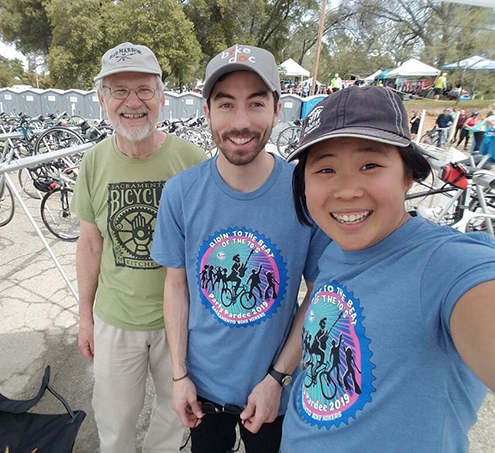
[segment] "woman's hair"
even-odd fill
[[[311,226],[312,223],[308,209],[305,194],[305,170],[309,148],[306,152],[302,153],[296,166],[293,173],[292,186],[293,196],[296,213],[299,221],[305,225]],[[430,165],[427,159],[415,149],[415,145],[411,144],[406,147],[397,147],[404,166],[405,175],[412,174],[412,177],[415,182],[422,182],[429,176],[432,170]]]

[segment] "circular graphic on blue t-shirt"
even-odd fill
[[[216,233],[203,243],[199,253],[197,272],[202,303],[222,322],[232,327],[246,326],[259,323],[271,317],[276,311],[285,294],[287,282],[286,266],[281,256],[280,252],[270,240],[260,233],[247,228],[230,228]]]
[[[297,400],[298,409],[302,418],[308,423],[329,429],[342,423],[347,423],[350,417],[355,417],[358,410],[362,410],[365,404],[371,401],[371,393],[375,390],[372,385],[374,378],[372,371],[375,366],[371,361],[370,341],[365,335],[362,312],[359,300],[342,285],[334,281],[321,287],[314,291],[307,311],[302,334],[303,338],[303,356],[304,376]]]

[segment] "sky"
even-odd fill
[[[21,53],[17,51],[16,51],[14,46],[9,46],[2,42],[0,42],[0,55],[4,56],[5,58],[12,59],[18,58],[23,62],[25,70],[26,68],[27,70],[27,60],[25,56]]]

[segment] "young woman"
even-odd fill
[[[410,139],[406,112],[398,96],[388,89],[372,87],[358,89],[351,87],[321,101],[306,117],[299,147],[289,156],[289,160],[299,159],[294,175],[293,188],[296,208],[301,222],[314,222],[333,239],[322,256],[303,327],[303,370],[295,379],[283,427],[282,453],[365,452],[416,452],[427,453],[468,452],[468,431],[473,424],[488,387],[495,391],[495,242],[485,233],[463,234],[404,211],[404,197],[414,181],[423,180],[430,172],[429,166]],[[319,337],[326,340],[316,345]]]
[[[410,121],[410,126],[411,140],[415,140],[417,135],[421,118],[420,112],[414,112],[413,116]]]
[[[459,141],[456,143],[458,147],[464,139],[464,150],[467,150],[468,145],[470,137],[472,133],[472,129],[476,126],[479,113],[478,111],[473,111],[470,116],[466,121],[463,126],[460,133]]]

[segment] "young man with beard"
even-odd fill
[[[80,236],[77,248],[76,259],[80,304],[79,346],[86,358],[94,360],[95,384],[93,398],[93,406],[99,433],[101,453],[135,453],[136,422],[144,404],[146,378],[149,367],[156,389],[155,406],[143,447],[143,452],[176,452],[183,435],[179,420],[170,408],[172,392],[170,361],[163,320],[163,285],[165,270],[150,258],[152,237],[160,196],[165,182],[177,173],[205,160],[204,153],[193,145],[158,130],[156,124],[165,102],[160,67],[154,53],[145,46],[123,43],[103,54],[101,72],[94,78],[100,104],[115,129],[115,135],[99,143],[85,154],[72,201],[72,208],[81,220]]]
[[[173,407],[186,427],[191,428],[192,452],[228,452],[234,447],[237,423],[248,453],[275,453],[279,450],[282,422],[286,407],[292,374],[301,359],[301,323],[308,296],[298,311],[297,298],[303,274],[310,292],[320,253],[329,240],[319,229],[298,224],[291,197],[293,167],[264,149],[280,113],[280,83],[277,64],[272,54],[264,49],[242,45],[235,45],[216,56],[208,63],[203,94],[207,101],[204,111],[219,151],[217,157],[179,175],[168,183],[161,200],[151,257],[167,268],[164,293],[164,314],[173,367]],[[228,268],[234,259],[236,276],[213,288],[201,286],[201,271],[207,266]],[[249,276],[257,269],[263,269],[259,276],[259,292],[249,291]]]

